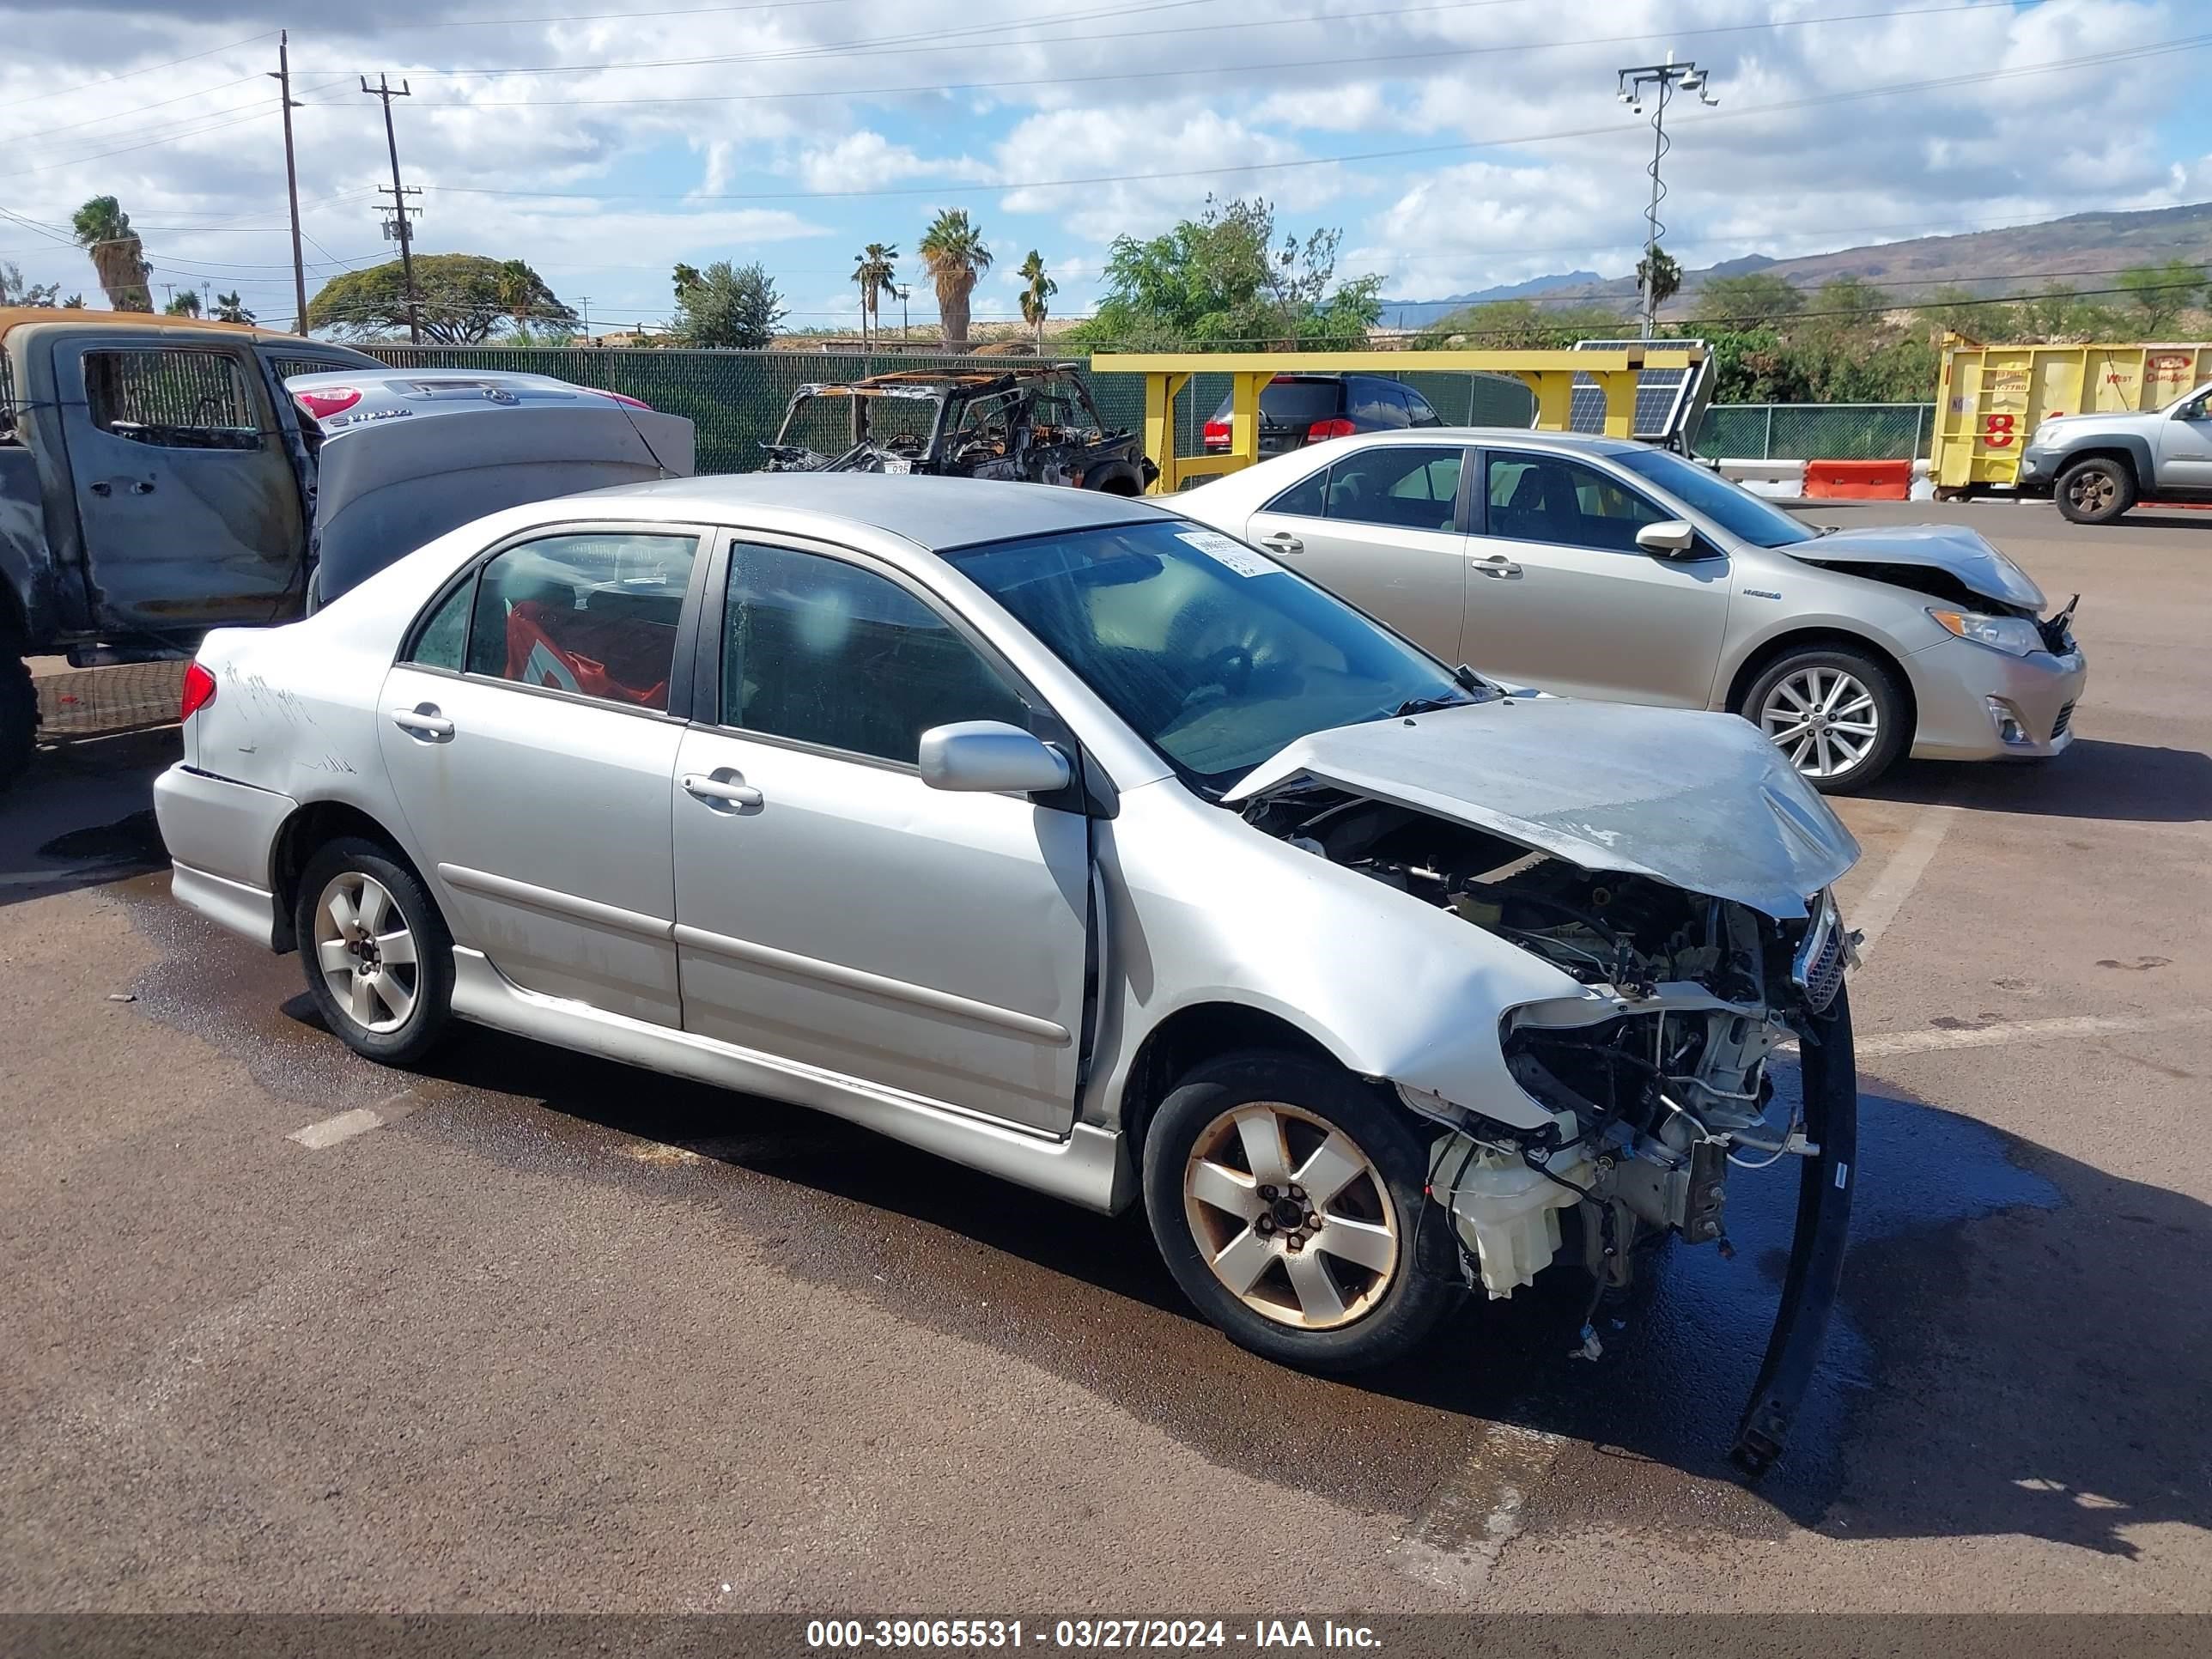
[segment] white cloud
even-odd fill
[[[992,177],[988,165],[968,157],[933,160],[923,157],[908,146],[895,143],[876,131],[866,130],[848,135],[827,146],[808,146],[798,156],[794,168],[801,182],[811,191],[825,193],[862,191],[888,184],[922,177],[981,181]]]

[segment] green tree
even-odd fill
[[[1678,261],[1656,245],[1649,249],[1646,258],[1638,261],[1636,270],[1639,295],[1643,293],[1648,281],[1651,288],[1650,306],[1654,313],[1680,290],[1684,275]]]
[[[896,246],[872,242],[858,255],[851,279],[860,292],[864,345],[869,342],[875,324],[880,314],[881,299],[895,296],[896,262],[899,253]]]
[[[942,210],[926,229],[918,248],[935,288],[945,349],[962,352],[967,349],[972,293],[981,274],[990,267],[994,258],[979,228],[971,222],[964,210]]]
[[[2157,265],[2134,266],[2120,273],[2117,283],[2134,325],[2148,336],[2157,337],[2169,332],[2206,285],[2203,270],[2176,257]]]
[[[88,199],[74,214],[72,222],[76,244],[89,254],[100,285],[113,310],[151,313],[150,283],[151,267],[144,257],[143,243],[114,196],[100,196]]]
[[[1805,294],[1783,277],[1764,270],[1707,278],[1700,285],[1692,303],[1699,323],[1747,327],[1778,322],[1805,309]]]
[[[187,287],[170,298],[162,307],[163,314],[198,319],[203,313],[203,303],[200,295],[196,289]]]
[[[0,262],[0,307],[24,307],[52,308],[58,304],[58,283],[30,284],[22,276],[19,267],[10,263]]]
[[[1530,299],[1489,301],[1449,314],[1416,337],[1416,349],[1565,349],[1581,338],[1616,338],[1634,327],[1634,322],[1603,304],[1581,303],[1547,307]]]
[[[443,344],[482,344],[501,329],[526,321],[573,325],[576,316],[526,264],[471,253],[418,255],[413,259],[421,330],[427,339]],[[349,337],[375,338],[407,328],[409,313],[402,263],[397,259],[380,265],[342,273],[328,281],[309,303],[309,328],[326,329]]]
[[[216,295],[214,314],[216,320],[238,324],[253,324],[256,320],[255,313],[246,307],[240,293],[234,290]]]
[[[1370,274],[1340,282],[1334,274],[1342,232],[1332,228],[1277,240],[1273,207],[1264,200],[1221,202],[1210,197],[1201,215],[1146,241],[1124,235],[1112,244],[1105,271],[1105,291],[1095,317],[1071,332],[1070,338],[1084,343],[1127,349],[1249,349],[1270,346],[1346,347],[1362,343],[1381,315],[1381,277]]]
[[[1982,343],[2002,343],[2027,337],[2031,324],[2022,307],[1990,299],[1955,283],[1940,286],[1915,308],[1925,320]]]
[[[729,261],[719,261],[690,274],[696,279],[684,286],[679,276],[690,268],[678,265],[679,285],[672,333],[684,344],[696,347],[758,349],[770,343],[786,313],[773,280],[759,263],[734,268]]]
[[[1039,251],[1031,249],[1017,271],[1024,283],[1018,298],[1023,319],[1034,329],[1039,352],[1042,353],[1044,326],[1049,309],[1049,302],[1058,291],[1057,283],[1048,276]]]

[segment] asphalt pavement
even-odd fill
[[[2212,1263],[2212,514],[2179,514],[2087,532],[2032,505],[1812,509],[1832,522],[1948,519],[1980,526],[2059,599],[2077,590],[2091,676],[2069,754],[2027,768],[1913,764],[1842,811],[1866,851],[1842,893],[1873,947],[1852,988],[1863,1060],[1860,1196],[1843,1309],[1788,1462],[1749,1489],[1722,1462],[1770,1319],[1789,1231],[1789,1180],[1731,1182],[1735,1260],[1677,1247],[1620,1314],[1596,1363],[1569,1357],[1581,1296],[1570,1284],[1470,1310],[1421,1361],[1356,1383],[1297,1376],[1230,1347],[1184,1305],[1135,1215],[1109,1221],[963,1171],[825,1117],[470,1030],[415,1075],[359,1061],[316,1024],[297,965],[216,932],[170,902],[145,792],[175,738],[154,732],[51,752],[0,815],[0,1609],[1279,1613],[1607,1610],[2212,1610],[2212,1355],[2204,1336]]]

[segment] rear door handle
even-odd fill
[[[392,711],[392,718],[398,727],[421,740],[436,742],[450,740],[456,732],[453,721],[442,716],[436,705],[426,702],[413,708],[400,708]]]
[[[740,774],[726,770],[716,775],[684,775],[681,780],[682,787],[689,793],[719,810],[725,805],[743,809],[760,807],[765,801],[761,791],[744,783]]]
[[[1507,560],[1501,555],[1493,555],[1486,558],[1475,560],[1472,566],[1477,573],[1486,576],[1500,578],[1517,578],[1522,574],[1522,568],[1517,563]]]
[[[1301,538],[1287,532],[1278,532],[1261,538],[1261,546],[1285,554],[1297,554],[1303,552],[1304,544]]]

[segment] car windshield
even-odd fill
[[[1197,787],[1216,795],[1291,742],[1316,731],[1496,696],[1480,681],[1467,681],[1347,605],[1235,539],[1188,521],[1164,520],[1024,538],[947,554],[947,562],[980,586],[1074,671],[1122,719]]]
[[[1632,452],[1616,454],[1612,458],[1738,537],[1764,548],[1777,548],[1814,539],[1818,532],[1708,469],[1667,451],[1640,447]]]

